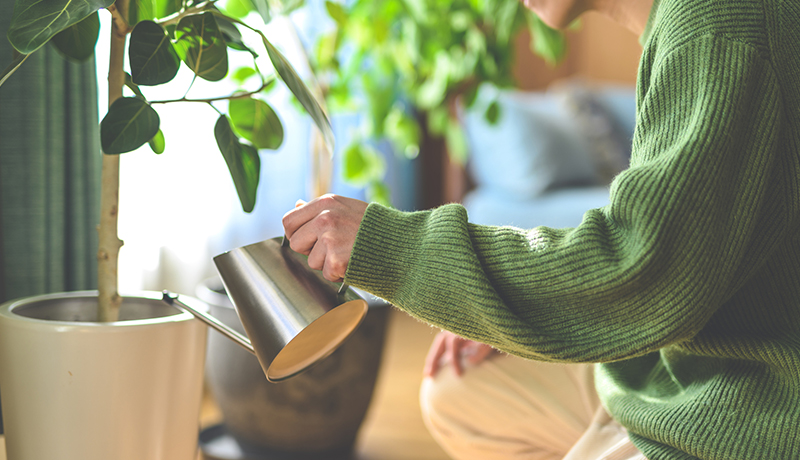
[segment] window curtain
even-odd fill
[[[0,88],[0,302],[26,296],[59,291],[93,289],[96,285],[97,224],[99,213],[99,190],[101,159],[98,125],[97,84],[94,60],[78,64],[66,61],[50,44],[32,54]],[[12,48],[5,37],[10,22],[13,0],[0,0],[0,32],[0,67],[4,68],[12,59]]]

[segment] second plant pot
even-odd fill
[[[370,402],[379,369],[389,311],[388,304],[380,299],[367,299],[370,307],[366,318],[356,331],[338,350],[303,373],[280,383],[269,383],[256,358],[229,340],[212,331],[209,336],[206,366],[206,380],[223,416],[224,424],[201,432],[201,447],[208,459],[317,458],[333,458],[351,451]],[[245,333],[234,307],[217,277],[202,282],[195,295],[210,306],[210,313],[224,323],[241,333]]]

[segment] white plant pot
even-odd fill
[[[96,293],[87,291],[37,296],[0,305],[0,387],[8,460],[192,460],[196,459],[207,330],[201,322],[161,301],[161,293],[141,293],[125,297],[120,312],[120,322],[96,323]],[[203,310],[207,307],[197,300],[182,296],[180,300]]]

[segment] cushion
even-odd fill
[[[501,90],[484,84],[480,89],[472,106],[462,111],[461,117],[470,150],[469,172],[479,187],[487,187],[497,194],[517,200],[534,198],[549,190],[570,186],[597,184],[597,178],[590,154],[590,149],[585,140],[577,134],[578,126],[570,121],[568,112],[560,95],[545,93]],[[488,106],[496,100],[500,108],[498,120],[492,125],[485,116]]]

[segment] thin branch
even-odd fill
[[[198,5],[190,7],[189,8],[166,17],[156,22],[160,25],[165,27],[168,25],[177,24],[183,17],[191,15],[205,11],[209,7],[214,5],[218,0],[209,0]]]
[[[165,100],[150,101],[150,104],[161,104],[181,102],[208,103],[219,101],[246,98],[256,94],[264,90],[274,82],[274,78],[264,82],[261,87],[256,90],[248,92],[234,94],[232,95],[201,99],[189,99],[185,97],[179,99]]]

